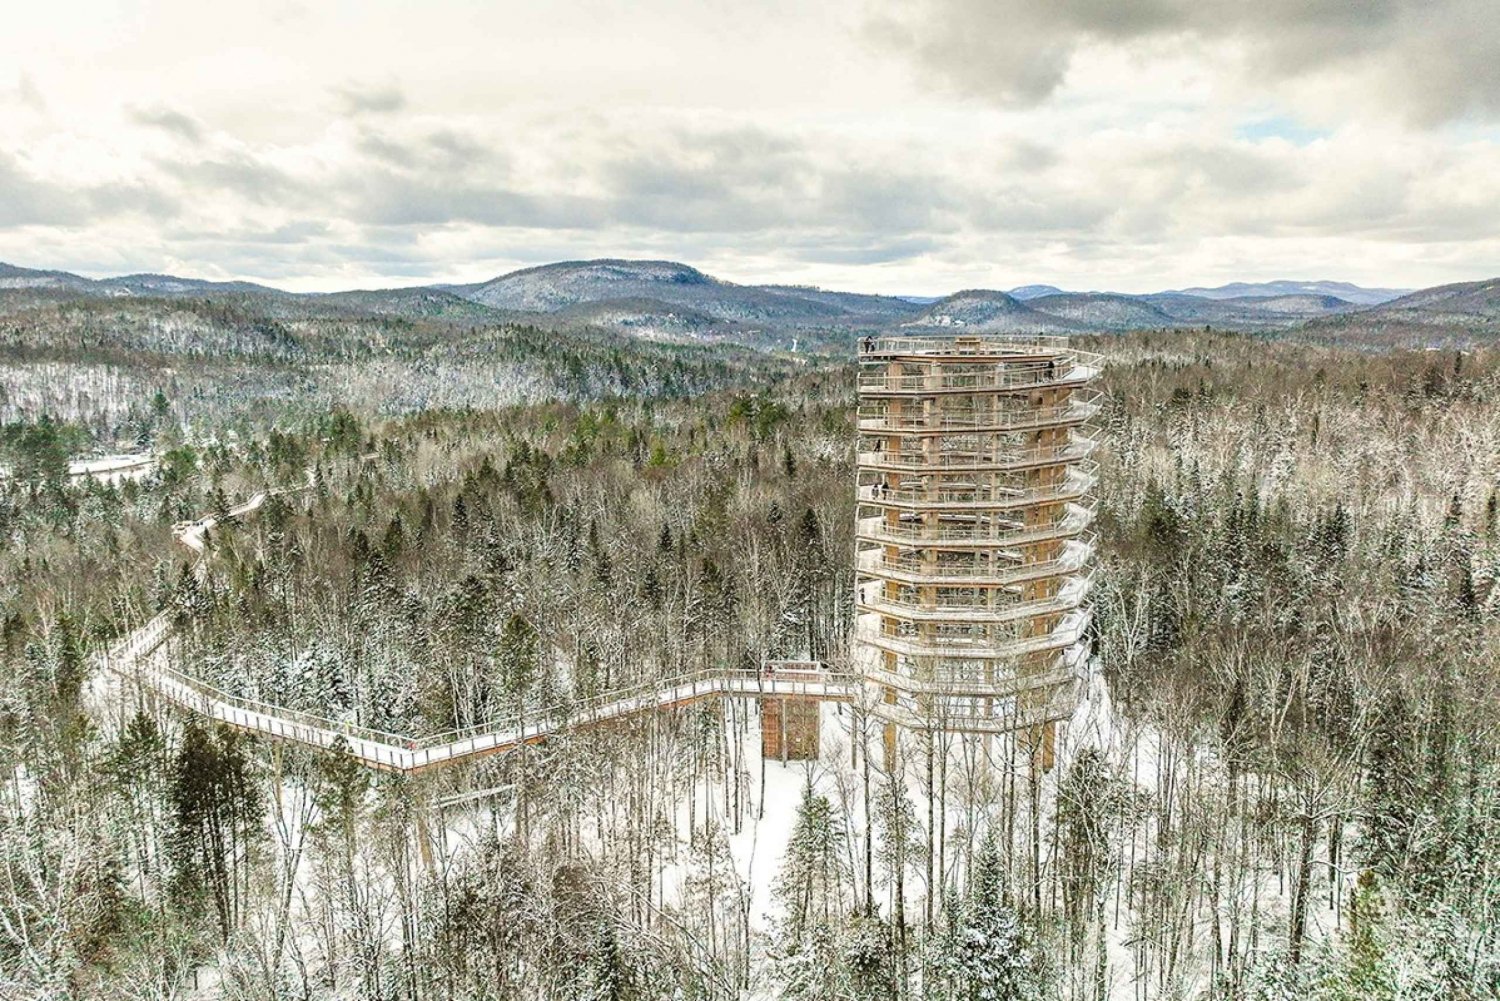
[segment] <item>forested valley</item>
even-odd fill
[[[275,298],[247,295],[194,298],[59,298],[11,291],[0,295],[0,424],[48,416],[85,426],[98,440],[151,446],[155,431],[187,427],[213,441],[264,438],[268,429],[294,421],[305,426],[344,404],[384,416],[426,409],[486,409],[508,405],[617,397],[683,397],[726,386],[751,386],[800,369],[807,360],[733,345],[654,341],[594,330],[558,330],[494,321],[493,314],[405,309],[374,310],[347,305],[339,295],[288,305]],[[174,407],[170,413],[152,410],[158,392]]]
[[[853,609],[854,372],[844,360],[424,319],[277,319],[210,303],[169,312],[95,302],[53,306],[48,322],[0,315],[0,657],[0,995],[43,998],[712,999],[1500,998],[1500,351],[1367,351],[1245,335],[1178,331],[1093,338],[1104,358],[1093,677],[1050,771],[1014,739],[907,733],[894,770],[870,747],[876,730],[855,705],[825,706],[820,760],[786,763],[761,757],[755,699],[726,697],[577,730],[455,768],[405,776],[215,726],[145,697],[100,665],[109,643],[160,611],[179,623],[171,654],[180,667],[233,696],[414,738],[545,713],[622,688],[780,659],[847,664]],[[161,456],[150,476],[113,483],[66,476],[69,456],[132,446]],[[172,525],[217,512],[201,574]],[[252,517],[228,517],[239,500],[279,487]]]

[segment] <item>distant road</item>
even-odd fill
[[[159,465],[159,457],[149,453],[129,453],[69,460],[67,476],[72,480],[91,477],[101,482],[116,484],[128,479],[140,479],[150,474]],[[11,470],[0,465],[0,481],[8,478]]]
[[[69,462],[68,476],[73,479],[92,477],[102,482],[117,483],[126,479],[140,479],[149,474],[158,466],[158,456],[147,453],[114,455],[74,460]]]

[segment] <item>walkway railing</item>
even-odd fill
[[[332,719],[237,696],[151,658],[170,635],[170,617],[162,613],[112,648],[108,654],[109,668],[177,706],[240,729],[323,749],[333,748],[341,739],[351,755],[370,766],[407,773],[512,749],[564,731],[719,696],[732,695],[805,697],[829,700],[850,700],[859,684],[852,676],[806,669],[773,671],[707,670],[675,678],[646,681],[629,688],[543,708],[520,711],[467,728],[414,737]]]

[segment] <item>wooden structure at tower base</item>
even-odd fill
[[[760,714],[762,730],[762,753],[767,759],[785,761],[816,760],[820,752],[820,699],[805,697],[772,697],[760,699]]]
[[[762,754],[767,759],[785,761],[817,760],[820,752],[821,703],[827,696],[799,695],[764,697],[759,700]],[[782,686],[790,683],[809,682],[827,677],[827,667],[820,661],[773,661],[762,664],[761,679]]]

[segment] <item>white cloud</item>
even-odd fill
[[[310,288],[481,278],[515,265],[600,255],[680,258],[732,279],[797,281],[894,292],[927,292],[1045,280],[1069,286],[1144,290],[1236,278],[1327,277],[1416,285],[1500,273],[1500,143],[1475,123],[1500,114],[1489,35],[1455,36],[1475,16],[1471,0],[1439,0],[1448,21],[1393,0],[1330,12],[1285,0],[1249,7],[1220,0],[1109,4],[1101,0],[916,0],[898,7],[843,0],[817,5],[642,0],[641,4],[483,5],[438,2],[421,10],[387,0],[344,11],[334,5],[264,7],[228,40],[183,2],[104,6],[87,18],[28,6],[0,39],[0,63],[22,67],[17,88],[0,89],[0,211],[0,260],[89,271],[173,270]]]

